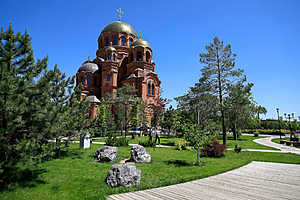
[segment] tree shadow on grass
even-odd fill
[[[29,168],[23,169],[15,169],[17,168],[7,171],[3,177],[0,177],[1,181],[0,182],[0,192],[5,190],[9,190],[9,191],[13,190],[17,187],[34,187],[40,184],[45,184],[46,182],[39,178],[39,174],[40,175],[47,172],[47,170],[43,169],[27,169]]]
[[[232,136],[227,136],[227,140],[230,140],[235,141],[234,137]],[[238,141],[246,141],[250,139],[247,139],[239,137],[237,140]]]
[[[82,158],[82,154],[79,149],[77,150],[74,149],[70,150],[62,149],[58,158],[66,158],[68,157],[72,159],[80,159]]]
[[[162,145],[171,146],[175,146],[174,142],[161,142]]]
[[[192,163],[188,163],[187,161],[183,160],[170,160],[168,161],[164,161],[169,165],[175,165],[175,167],[181,167],[190,166],[194,166],[194,164]]]

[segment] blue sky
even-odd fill
[[[280,108],[280,112],[293,113],[300,117],[300,53],[299,49],[300,43],[300,0],[206,0],[184,1],[180,0],[140,1],[129,1],[63,0],[51,0],[46,1],[36,0],[21,1],[17,0],[1,0],[0,26],[7,28],[10,20],[13,24],[14,31],[24,32],[26,27],[32,39],[33,48],[36,58],[42,58],[49,55],[49,68],[57,64],[63,72],[70,76],[75,75],[81,63],[87,60],[87,56],[95,57],[98,36],[105,25],[118,19],[116,9],[120,8],[124,9],[123,21],[130,24],[137,31],[142,30],[142,38],[149,42],[153,50],[153,59],[156,63],[156,70],[161,80],[164,91],[164,96],[171,99],[184,94],[199,78],[201,66],[199,62],[199,53],[204,52],[205,45],[211,42],[216,35],[227,44],[231,44],[233,50],[237,55],[237,66],[245,70],[248,80],[254,83],[253,96],[259,104],[266,107],[268,111],[267,118],[276,118],[276,107]]]

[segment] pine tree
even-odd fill
[[[215,36],[214,42],[207,46],[206,47],[207,53],[200,53],[200,63],[204,64],[204,66],[201,70],[203,76],[200,78],[200,82],[206,82],[207,86],[209,86],[209,90],[215,95],[217,96],[219,104],[219,109],[221,113],[222,129],[223,133],[223,144],[226,144],[226,128],[225,117],[224,102],[224,98],[228,92],[228,87],[236,81],[239,80],[240,76],[243,71],[240,69],[234,69],[235,65],[235,59],[236,55],[232,53],[231,46],[227,45],[225,46],[223,41],[221,41]]]
[[[66,75],[60,71],[56,65],[53,70],[48,71],[45,76],[49,84],[49,88],[48,93],[49,101],[47,105],[47,117],[49,125],[48,128],[48,133],[52,139],[55,139],[55,156],[60,157],[62,137],[69,137],[76,132],[72,132],[72,126],[69,125],[73,123],[70,120],[70,113],[74,112],[74,106],[72,109],[70,105],[72,100],[76,100],[72,98],[72,90],[74,87],[74,77],[66,78]],[[78,114],[83,111],[77,110],[79,113]],[[75,121],[78,123],[79,121]]]
[[[9,29],[3,32],[1,28],[0,39],[0,185],[2,184],[1,179],[8,183],[16,174],[15,168],[19,162],[27,163],[35,163],[43,159],[52,157],[53,147],[59,157],[60,149],[60,141],[61,137],[79,133],[88,126],[89,120],[86,120],[88,112],[88,105],[86,101],[79,101],[79,88],[75,88],[73,93],[74,78],[68,78],[60,72],[57,66],[53,70],[47,71],[47,58],[35,61],[31,44],[31,40],[26,30],[23,35],[14,33],[10,24]],[[55,138],[57,143],[49,142]]]
[[[1,28],[0,39],[0,179],[10,178],[10,172],[13,171],[17,163],[21,161],[35,161],[40,159],[44,147],[47,143],[46,132],[43,125],[47,122],[45,105],[46,107],[48,100],[46,95],[48,87],[48,83],[38,79],[46,72],[47,62],[47,58],[35,61],[33,55],[33,51],[31,47],[31,40],[26,30],[22,36],[20,33],[15,34],[10,23],[8,30],[3,32]]]

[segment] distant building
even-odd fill
[[[117,89],[127,83],[135,87],[137,91],[137,96],[141,97],[148,105],[146,111],[149,124],[157,107],[158,108],[163,108],[159,100],[159,91],[161,82],[155,72],[155,64],[152,58],[153,52],[150,44],[146,41],[138,37],[136,31],[129,25],[119,20],[106,25],[98,37],[98,49],[96,53],[96,58],[91,61],[89,60],[84,62],[76,74],[77,86],[80,82],[84,86],[82,90],[89,98],[94,103],[100,103],[99,99],[108,95],[115,96]],[[91,119],[96,116],[94,105],[91,108]]]

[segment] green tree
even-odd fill
[[[224,45],[224,42],[215,37],[213,42],[206,47],[207,53],[200,53],[200,62],[205,66],[201,69],[202,75],[199,82],[205,82],[208,87],[210,92],[218,97],[219,110],[221,113],[221,117],[223,137],[223,144],[226,144],[226,130],[225,115],[224,102],[224,98],[228,92],[228,87],[234,83],[235,81],[239,79],[241,74],[243,71],[240,69],[234,69],[235,65],[235,59],[236,55],[232,53],[231,45]]]
[[[147,102],[146,102],[142,100],[141,101],[139,105],[138,114],[138,115],[140,122],[140,136],[141,134],[142,129],[144,132],[147,128],[147,121],[148,123],[146,115]]]
[[[111,118],[110,115],[111,106],[106,102],[104,98],[102,98],[99,107],[97,104],[97,110],[98,112],[96,118],[93,120],[92,125],[92,129],[95,136],[103,136],[101,137],[107,136],[107,130],[108,132],[109,126],[109,118]],[[110,134],[108,135],[109,137],[110,135]],[[114,121],[113,119],[112,121]],[[111,123],[110,125],[112,125]]]
[[[63,135],[68,135],[75,129],[80,130],[76,126],[80,121],[75,122],[73,116],[79,116],[79,113],[85,112],[79,105],[83,106],[83,103],[77,103],[76,92],[71,94],[73,83],[72,79],[67,79],[55,66],[54,70],[47,71],[47,58],[35,61],[31,44],[31,39],[26,31],[22,36],[20,33],[15,34],[10,23],[9,29],[4,32],[1,28],[0,39],[0,185],[2,179],[9,183],[16,175],[17,164],[20,162],[27,163],[36,163],[42,159],[49,158],[53,155],[53,148],[57,149],[59,142],[55,143],[49,142],[52,138],[59,138]]]
[[[173,107],[172,108],[172,104],[164,113],[164,116],[160,123],[162,128],[168,130],[168,136],[170,136],[173,126],[174,128],[175,122],[175,111]]]
[[[267,109],[264,107],[260,105],[258,105],[257,107],[256,105],[256,109],[255,107],[256,111],[258,120],[260,120],[260,114],[264,114],[264,116],[267,112]]]
[[[247,80],[245,79],[236,84],[229,87],[229,93],[225,100],[225,109],[227,114],[228,122],[230,128],[233,134],[235,140],[237,140],[239,130],[244,127],[244,126],[251,117],[251,106],[252,104],[251,89],[253,85],[252,83],[245,84],[243,83]]]
[[[10,178],[17,163],[21,161],[25,162],[40,160],[43,149],[47,142],[46,133],[43,125],[47,122],[45,105],[49,101],[45,95],[47,91],[48,86],[46,82],[37,80],[46,71],[47,63],[47,58],[35,61],[33,55],[33,51],[31,47],[31,40],[26,30],[22,36],[20,33],[15,34],[10,23],[9,28],[4,32],[1,28],[0,39],[0,179]]]
[[[207,145],[211,143],[211,141],[215,138],[215,134],[217,131],[215,127],[216,127],[213,123],[206,127],[205,128],[205,129],[200,128],[198,124],[192,124],[186,123],[184,126],[185,139],[189,142],[189,143],[197,152],[197,165],[200,165],[200,153],[202,148]]]
[[[193,116],[190,119],[191,122],[197,124],[200,128],[205,129],[205,128],[209,123],[213,121],[217,121],[217,116],[218,112],[217,102],[218,102],[216,97],[208,92],[207,86],[205,82],[199,82],[193,87],[191,87],[187,94],[180,97],[175,98],[175,99],[178,103],[178,109],[182,110],[184,114],[184,112],[190,113],[189,114],[189,116]],[[188,119],[188,117],[184,115],[183,119]]]
[[[66,78],[66,75],[59,70],[56,65],[53,70],[48,71],[45,76],[49,84],[49,88],[48,92],[49,96],[49,102],[46,107],[47,107],[48,112],[47,114],[49,126],[48,127],[48,133],[51,137],[51,138],[55,139],[55,151],[56,157],[60,157],[62,137],[69,136],[73,132],[68,132],[69,128],[70,128],[69,123],[70,125],[69,117],[70,107],[71,93],[74,86],[74,77],[70,78]]]
[[[91,127],[91,121],[89,116],[90,106],[90,102],[85,98],[81,99],[82,92],[81,89],[81,84],[79,87],[73,88],[73,91],[70,96],[69,99],[68,103],[66,104],[68,109],[67,109],[64,120],[66,121],[66,129],[64,132],[64,136],[68,137],[67,138],[66,144],[68,144],[70,140],[70,138],[74,136],[75,135],[79,135],[84,136],[90,131]]]
[[[153,115],[151,119],[151,126],[157,128],[160,124],[158,123],[162,120],[164,113],[164,108],[167,104],[171,102],[172,101],[167,98],[164,98],[162,94],[163,94],[163,89],[161,88],[159,89],[158,98],[158,104],[156,105],[150,105],[152,110],[153,110]]]
[[[131,120],[130,115],[129,115],[131,110],[135,103],[137,99],[136,90],[133,86],[127,83],[122,86],[122,87],[117,89],[117,93],[115,98],[111,100],[113,104],[117,107],[117,119],[122,119],[122,131],[124,128],[125,132],[125,138],[128,132],[128,125],[130,124]],[[134,138],[134,134],[132,137]]]

